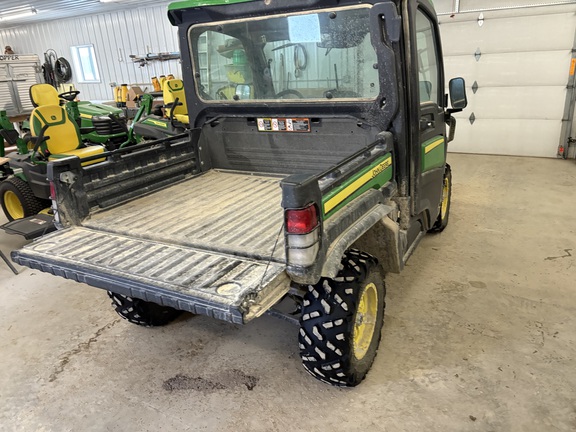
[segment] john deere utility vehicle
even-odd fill
[[[337,386],[355,386],[364,379],[376,356],[384,318],[385,273],[401,271],[425,233],[445,230],[450,213],[451,171],[446,162],[446,148],[456,126],[451,114],[466,107],[465,84],[459,77],[449,82],[452,109],[448,107],[438,26],[432,3],[427,0],[187,0],[169,6],[169,20],[178,27],[190,130],[186,133],[110,152],[105,162],[84,166],[82,156],[49,161],[47,168],[53,209],[59,230],[11,254],[17,263],[107,290],[117,312],[132,323],[145,326],[166,324],[185,311],[243,325],[266,313],[298,324],[298,343],[305,370],[318,379]]]

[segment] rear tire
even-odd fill
[[[442,200],[439,207],[439,213],[436,221],[432,228],[428,232],[442,232],[446,227],[448,225],[450,212],[451,199],[452,181],[452,177],[450,165],[446,163],[445,170],[443,181]]]
[[[50,205],[50,201],[36,197],[33,192],[28,183],[17,177],[11,177],[0,183],[0,204],[8,220],[11,221],[35,215]]]
[[[162,326],[171,322],[180,315],[182,311],[169,307],[163,306],[150,302],[125,296],[108,291],[108,295],[112,300],[112,305],[117,313],[124,319],[134,324],[146,327]]]
[[[299,339],[300,355],[305,369],[313,376],[321,381],[335,386],[352,387],[358,385],[366,376],[375,358],[380,340],[384,317],[385,300],[385,288],[383,278],[375,258],[367,254],[351,248],[344,255],[341,262],[342,267],[335,279],[322,278],[318,284],[309,287],[303,301]]]

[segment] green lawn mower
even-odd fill
[[[31,102],[35,107],[47,105],[61,105],[61,99],[66,100],[66,109],[72,118],[75,119],[79,126],[83,131],[82,140],[98,144],[103,144],[109,149],[117,148],[123,143],[127,141],[128,132],[126,116],[122,109],[103,104],[95,103],[87,101],[75,101],[80,91],[72,90],[59,94],[55,88],[49,84],[34,84],[29,90]]]
[[[105,160],[106,147],[100,144],[87,145],[82,136],[91,131],[80,127],[68,112],[67,107],[56,105],[43,105],[34,109],[30,118],[31,133],[22,138],[10,121],[5,111],[0,111],[0,205],[10,223],[2,227],[9,232],[13,221],[35,216],[32,220],[26,220],[25,234],[22,230],[11,232],[25,235],[26,238],[32,238],[54,229],[50,213],[51,199],[50,185],[47,179],[47,165],[50,161],[68,157],[79,157],[84,167]],[[16,148],[16,151],[6,152],[6,147]]]
[[[144,117],[152,115],[153,95],[143,94],[141,106],[130,128],[126,127],[124,117],[118,117],[114,108],[105,105],[75,102],[78,91],[70,91],[55,96],[68,101],[66,105],[44,103],[52,93],[53,87],[35,87],[30,92],[32,100],[36,101],[37,106],[32,113],[28,126],[30,132],[22,135],[14,126],[8,117],[6,111],[0,111],[0,206],[10,222],[2,227],[6,232],[23,235],[30,240],[54,229],[50,208],[50,186],[47,180],[47,165],[49,161],[66,157],[76,156],[83,160],[83,166],[104,161],[106,156],[100,159],[97,155],[136,144],[143,138],[134,134],[133,126]],[[106,141],[101,139],[107,135],[95,133],[97,126],[105,124],[109,128],[122,126],[125,131],[121,134],[109,134]],[[92,126],[85,127],[89,122],[87,108],[100,115],[92,115]],[[44,134],[46,126],[50,126],[50,131]],[[91,136],[95,137],[95,142],[86,139]],[[27,219],[21,224],[15,224],[22,219]],[[11,148],[10,152],[6,153],[6,148]],[[108,117],[102,114],[109,111]],[[38,215],[32,219],[28,217]]]
[[[174,136],[182,133],[189,128],[189,121],[183,82],[179,79],[172,79],[165,82],[163,88],[163,92],[142,95],[140,102],[141,108],[134,119],[131,129],[135,136],[145,139],[161,139],[170,136]],[[162,95],[164,103],[164,113],[153,110],[153,97]]]

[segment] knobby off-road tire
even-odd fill
[[[12,177],[0,183],[0,203],[5,214],[9,221],[11,221],[35,215],[50,205],[49,201],[36,197],[28,184],[18,177]]]
[[[442,200],[440,204],[439,213],[437,219],[435,223],[429,231],[430,232],[441,232],[445,229],[448,224],[449,220],[451,200],[452,182],[452,177],[450,165],[446,164],[445,171],[443,179]]]
[[[146,327],[161,326],[168,324],[180,315],[182,311],[139,299],[135,299],[108,291],[108,295],[112,300],[112,305],[117,313],[124,319],[134,324]]]
[[[351,248],[344,255],[341,262],[342,267],[335,279],[322,278],[318,284],[309,287],[303,301],[299,338],[300,355],[305,369],[316,378],[326,383],[338,386],[352,387],[358,385],[366,376],[375,358],[380,340],[384,317],[385,301],[385,290],[384,281],[376,259],[372,256]]]

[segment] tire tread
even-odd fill
[[[353,321],[356,312],[357,293],[358,287],[366,278],[370,271],[376,267],[377,261],[374,257],[351,248],[345,254],[342,260],[341,267],[337,277],[333,279],[322,278],[318,284],[308,286],[308,292],[304,298],[299,339],[300,354],[305,370],[320,381],[333,385],[349,387],[359,384],[365,378],[365,373],[360,376],[351,372],[353,368],[353,353],[348,335],[352,335]],[[379,342],[381,328],[376,328],[377,337]],[[373,357],[368,366],[372,363]]]
[[[117,313],[124,319],[136,325],[147,327],[162,326],[168,324],[180,315],[182,311],[169,307],[159,305],[155,303],[148,302],[143,300],[129,297],[108,291],[108,295],[112,301],[112,305]]]
[[[48,206],[49,206],[49,201],[36,197],[28,183],[17,177],[11,177],[3,181],[0,187],[0,192],[2,207],[6,215],[9,220],[15,220],[8,212],[4,204],[4,193],[8,191],[14,192],[19,198],[24,210],[24,217],[28,217],[37,214]]]

